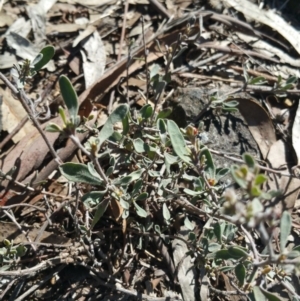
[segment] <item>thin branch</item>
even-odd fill
[[[19,100],[22,104],[28,115],[39,132],[47,145],[49,150],[53,157],[57,162],[59,164],[63,163],[62,162],[60,158],[57,154],[55,150],[45,134],[38,121],[31,111],[31,110],[28,105],[31,101],[25,93],[23,89],[19,89],[19,90],[15,87],[13,85],[6,77],[5,75],[0,72],[0,77],[8,88],[9,88],[14,95],[16,95]]]

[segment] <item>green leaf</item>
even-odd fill
[[[208,255],[211,258],[220,259],[224,260],[233,259],[237,260],[242,258],[248,256],[248,255],[245,251],[240,248],[236,247],[229,247],[228,250],[224,249],[218,251]]]
[[[267,299],[269,301],[284,301],[283,299],[270,292],[266,290],[261,287],[259,287],[261,291]]]
[[[27,252],[27,248],[26,247],[22,245],[18,245],[16,248],[16,254],[18,257],[22,257],[25,256],[26,252]]]
[[[216,180],[219,181],[219,180],[230,172],[230,169],[228,168],[217,168],[216,171]]]
[[[236,268],[234,267],[236,266],[222,266],[224,267],[220,267],[219,270],[221,272],[226,272],[231,271]]]
[[[148,214],[147,213],[144,209],[139,206],[136,202],[133,202],[135,208],[137,213],[140,217],[146,218]]]
[[[265,77],[259,76],[260,77],[256,77],[250,80],[248,84],[252,85],[256,85],[263,84],[267,83],[267,79],[266,81]]]
[[[300,252],[300,245],[296,246],[293,248],[293,251],[296,251]]]
[[[126,186],[131,183],[131,182],[139,179],[144,171],[143,167],[142,169],[137,170],[126,176],[120,177],[115,179],[113,182],[114,185],[119,185]]]
[[[208,249],[209,252],[216,252],[220,250],[221,249],[221,245],[217,243],[212,242],[212,243],[209,244]]]
[[[252,155],[248,154],[249,153],[244,153],[243,155],[243,159],[248,167],[251,169],[254,169],[256,167],[256,163]]]
[[[246,84],[247,83],[249,82],[249,77],[247,69],[246,64],[243,64],[243,72]]]
[[[172,109],[170,108],[166,108],[162,110],[158,113],[157,118],[158,119],[164,119],[171,115],[172,111]]]
[[[154,81],[153,85],[155,97],[155,101],[158,101],[159,97],[162,93],[164,90],[167,83],[165,82],[167,81]]]
[[[258,301],[266,301],[266,299],[259,286],[254,286],[252,289],[252,294],[253,292],[254,299],[251,298],[251,300]]]
[[[213,227],[214,233],[217,238],[219,243],[222,243],[222,233],[223,235],[222,231],[223,233],[221,226],[219,222],[218,222],[216,223],[215,223]]]
[[[174,156],[166,152],[164,152],[165,162],[170,165],[174,164],[179,162],[179,158],[176,156]]]
[[[102,180],[102,178],[101,177],[95,169],[93,164],[90,162],[88,162],[87,165],[89,171],[91,175],[92,175],[96,178],[98,177],[101,182]]]
[[[105,173],[107,177],[109,177],[113,174],[114,170],[114,166],[109,166]]]
[[[191,164],[192,163],[188,149],[187,149],[185,141],[183,136],[181,132],[176,123],[172,120],[168,120],[167,123],[168,130],[170,137],[171,142],[174,151],[180,159],[189,164]]]
[[[131,176],[132,180],[132,181],[136,181],[136,180],[140,179],[145,170],[146,169],[143,168],[139,169],[131,173],[129,176]]]
[[[71,82],[70,81],[66,76],[62,75],[59,79],[59,84],[62,96],[68,110],[70,118],[72,123],[75,123],[76,118],[78,114],[78,111],[79,107],[77,94],[73,87]]]
[[[91,174],[86,164],[75,163],[69,162],[70,163],[65,163],[60,166],[59,167],[61,173],[67,180],[78,183],[85,183],[93,185],[102,185],[103,183],[100,177],[101,176],[95,176]]]
[[[160,226],[157,224],[154,225],[154,230],[161,235],[161,233]]]
[[[258,197],[260,196],[262,192],[260,188],[257,186],[252,186],[250,192],[251,197]]]
[[[129,117],[128,114],[127,114],[122,121],[123,126],[123,130],[122,134],[125,136],[127,135],[130,129],[129,121]]]
[[[208,255],[208,258],[220,259],[224,260],[233,259],[235,258],[229,254],[228,250],[224,249],[223,249],[221,250],[220,250]]]
[[[134,195],[138,194],[143,184],[143,180],[142,179],[138,179],[140,180],[137,180],[133,187],[132,195]]]
[[[120,203],[120,205],[124,208],[122,209],[129,210],[130,206],[130,204],[122,198],[119,199]]]
[[[147,152],[150,151],[150,148],[148,144],[144,143],[144,141],[142,139],[138,138],[134,140],[133,141],[133,145],[136,152],[141,153]]]
[[[204,192],[200,191],[196,191],[186,188],[184,188],[183,192],[187,194],[187,195],[194,196],[200,195]]]
[[[113,166],[114,167],[116,163],[115,157],[111,156],[109,161],[109,165]]]
[[[286,244],[288,240],[288,236],[290,235],[292,226],[292,222],[290,213],[288,211],[284,211],[281,218],[280,223],[280,244],[281,252],[283,252],[285,248]]]
[[[188,240],[192,241],[196,241],[197,238],[194,232],[189,232],[188,236]]]
[[[63,107],[59,106],[58,108],[58,112],[65,126],[69,123],[68,122],[65,112],[65,111]]]
[[[147,199],[148,197],[148,193],[146,192],[141,193],[140,196],[139,194],[135,200],[136,201],[142,201]]]
[[[262,174],[258,174],[255,178],[254,184],[257,185],[261,185],[267,181],[268,179],[268,177]]]
[[[114,185],[128,186],[132,181],[132,177],[128,175],[126,176],[121,176],[115,179],[113,182]]]
[[[85,206],[89,208],[94,206],[98,204],[103,198],[107,191],[107,190],[103,191],[92,191],[87,193],[82,196],[81,200],[85,205]]]
[[[120,142],[122,140],[123,136],[120,132],[114,131],[112,135],[109,137],[109,141],[116,142]]]
[[[254,216],[258,214],[259,213],[264,211],[264,207],[259,198],[254,198],[251,203],[252,209],[252,213]]]
[[[165,146],[167,139],[167,128],[165,123],[163,119],[158,119],[157,122],[157,127],[159,130],[159,134],[161,141]]]
[[[34,66],[39,62],[42,60],[43,56],[43,54],[39,53],[33,60],[30,65],[33,66]],[[34,71],[36,71],[35,68],[34,69],[33,67]]]
[[[239,167],[235,165],[231,165],[231,172],[232,176],[237,184],[242,188],[246,189],[247,187],[247,182],[244,178],[240,176],[240,169]]]
[[[285,91],[293,88],[295,86],[292,84],[289,84],[285,85],[281,87],[280,86],[280,90],[284,90]]]
[[[163,216],[166,221],[169,221],[171,217],[170,211],[169,210],[166,204],[167,203],[163,203]]]
[[[239,285],[240,287],[244,285],[246,274],[246,270],[245,266],[241,263],[239,263],[235,268],[235,274],[239,282]]]
[[[159,70],[161,69],[160,65],[156,64],[153,64],[151,68],[150,69],[150,76],[149,74],[150,79],[152,79],[157,75],[159,74]]]
[[[149,176],[154,178],[159,177],[161,176],[159,171],[152,170],[148,170],[148,172]]]
[[[209,175],[211,179],[215,179],[216,178],[216,174],[215,163],[214,165],[213,159],[209,150],[205,147],[201,150],[199,158],[200,156],[200,159],[203,155],[206,159],[205,164],[205,170]]]
[[[222,110],[226,112],[229,112],[234,113],[240,111],[236,108],[227,107],[223,107]]]
[[[58,125],[54,123],[49,123],[45,128],[46,131],[49,132],[61,132],[62,130],[62,128]]]
[[[110,200],[111,199],[107,198],[102,201],[102,202],[98,204],[93,220],[92,219],[91,229],[91,231],[103,215],[105,212],[107,208],[110,201]]]
[[[49,45],[47,46],[45,46],[40,52],[41,56],[42,55],[41,59],[36,61],[35,63],[33,60],[34,64],[34,69],[36,72],[43,68],[53,57],[55,53],[55,49],[53,46]]]
[[[107,140],[114,132],[114,124],[118,122],[122,122],[128,113],[129,109],[129,106],[126,104],[122,104],[115,109],[108,118],[106,122],[100,132],[98,137],[100,141],[99,147],[101,146],[103,142]]]
[[[224,106],[231,108],[234,108],[238,106],[240,104],[238,103],[240,102],[236,101],[231,100],[233,101],[228,101],[224,102]]]
[[[228,250],[229,254],[234,258],[238,259],[244,257],[248,257],[248,253],[246,251],[239,247],[233,246],[234,247],[229,247]]]
[[[141,109],[140,112],[140,113],[143,119],[147,119],[151,117],[153,112],[153,109],[151,105],[149,104],[144,105]]]
[[[286,80],[286,84],[292,84],[296,82],[297,81],[297,77],[295,76],[291,76]]]
[[[187,216],[186,215],[184,222],[185,227],[189,230],[193,231],[195,227],[195,225],[191,222]]]
[[[295,250],[291,251],[286,254],[288,260],[289,259],[294,259],[300,257],[300,255],[299,251]]]

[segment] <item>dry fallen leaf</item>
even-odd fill
[[[0,86],[0,94],[3,95],[3,99],[2,106],[0,103],[0,109],[2,113],[1,124],[2,122],[2,129],[10,134],[23,118],[27,116],[27,114],[20,102],[12,96],[11,91],[7,89],[3,90]],[[35,128],[29,120],[18,132],[12,139],[14,143],[18,142],[24,137],[30,134]]]
[[[14,244],[27,243],[28,241],[24,234],[22,233],[14,223],[0,222],[0,242],[4,240],[4,239],[13,240]],[[50,232],[44,231],[41,237],[41,242],[45,243],[62,244],[66,244],[70,243],[70,239],[66,237],[55,234]],[[39,228],[28,227],[26,230],[28,229],[28,235],[31,240],[34,241],[39,234],[39,233],[41,229]]]
[[[105,69],[106,59],[106,54],[104,45],[100,36],[98,32],[94,30],[93,34],[84,39],[81,43],[85,51],[81,51],[83,58],[83,66],[85,82],[86,88],[90,87],[93,83],[103,75]]]
[[[227,7],[232,7],[236,10],[244,14],[245,17],[256,21],[266,25],[276,31],[292,45],[296,51],[300,54],[300,32],[295,28],[288,23],[278,14],[272,9],[266,10],[262,10],[254,3],[250,1],[246,0],[241,1],[239,0],[223,0],[223,4]]]
[[[239,110],[245,119],[248,125],[249,129],[257,144],[261,152],[264,159],[266,158],[270,148],[276,141],[275,129],[267,111],[254,99],[244,98],[246,99],[234,99],[239,101]]]

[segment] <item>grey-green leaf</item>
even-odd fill
[[[280,244],[281,252],[283,252],[285,248],[288,238],[291,232],[292,222],[290,214],[288,211],[284,211],[281,218],[280,225]]]
[[[193,163],[192,162],[189,152],[186,146],[186,144],[184,138],[177,125],[173,120],[168,120],[167,123],[168,130],[170,137],[171,142],[175,153],[185,162],[189,164]]]
[[[264,295],[259,287],[260,286],[254,286],[252,289],[253,294],[254,298],[254,301],[266,301],[266,299]]]
[[[166,204],[167,203],[163,203],[163,216],[166,221],[169,221],[171,217],[170,211],[169,210]]]
[[[148,216],[146,215],[148,215],[146,211],[142,208],[135,202],[133,202],[135,208],[137,213],[139,216],[144,218]]]
[[[101,146],[103,142],[109,138],[114,132],[114,127],[113,129],[114,124],[118,122],[122,122],[123,120],[126,116],[129,110],[129,106],[126,104],[122,104],[115,109],[109,117],[101,130],[98,137],[100,141],[100,146]]]
[[[62,130],[62,128],[58,125],[54,123],[50,123],[46,126],[45,130],[48,132],[61,132]]]
[[[159,130],[159,135],[161,140],[163,144],[164,145],[165,145],[167,140],[167,130],[166,125],[164,121],[164,120],[159,118],[157,121],[157,127]]]
[[[99,204],[97,207],[93,220],[92,219],[91,229],[91,231],[103,215],[105,212],[107,208],[110,201],[110,200],[111,199],[107,198],[100,203]]]
[[[205,164],[206,165],[205,168],[206,171],[209,175],[211,179],[215,179],[216,177],[216,171],[214,162],[210,152],[206,147],[202,149],[200,153],[200,159],[203,155],[206,159]]]
[[[72,122],[74,123],[78,114],[78,111],[79,107],[77,94],[73,87],[72,83],[70,81],[66,76],[62,75],[59,79],[59,84],[62,96],[67,108]]]
[[[195,225],[191,222],[187,216],[186,215],[184,222],[185,227],[190,230],[193,231],[195,227]]]
[[[97,205],[103,198],[107,191],[106,190],[104,191],[92,191],[87,193],[82,196],[81,200],[85,205],[87,207],[91,207]]]
[[[228,168],[217,168],[216,171],[216,180],[220,181],[219,180],[230,172],[230,169]]]
[[[136,138],[138,139],[133,140],[133,145],[136,152],[141,153],[145,152],[150,151],[150,148],[148,144],[144,143],[144,141],[140,138]]]
[[[92,176],[93,175],[95,178],[99,178],[100,181],[102,181],[101,177],[95,169],[93,164],[90,162],[87,163],[88,170]]]
[[[68,162],[70,163],[65,163],[63,164],[59,167],[61,174],[67,178],[70,181],[78,183],[85,183],[93,185],[102,185],[103,183],[99,178],[91,174],[86,164],[74,163]]]

